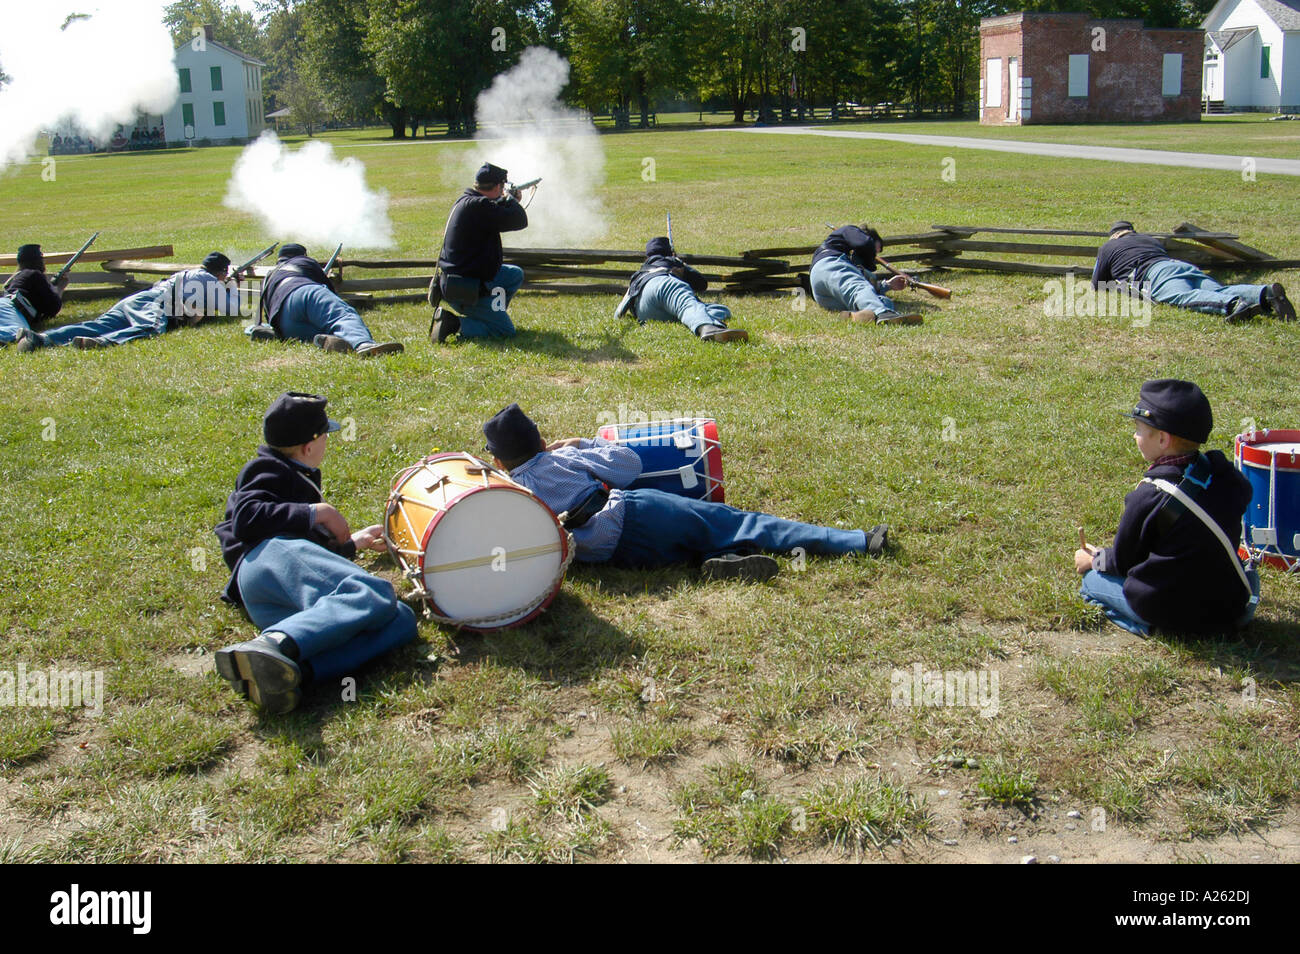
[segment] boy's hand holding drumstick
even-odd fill
[[[1100,550],[1087,543],[1083,527],[1078,527],[1079,548],[1075,552],[1075,566],[1078,573],[1083,575],[1093,568],[1093,556]]]

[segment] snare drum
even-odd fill
[[[716,422],[712,419],[675,419],[641,424],[605,425],[598,430],[598,437],[629,447],[637,453],[642,462],[642,473],[627,489],[656,489],[682,496],[724,503],[724,481],[720,445]]]
[[[461,452],[433,455],[396,475],[386,511],[384,539],[403,571],[437,619],[471,630],[486,631],[521,624],[539,615],[557,595],[573,553],[571,539],[552,512],[540,499],[479,459]]]
[[[1234,444],[1236,465],[1252,485],[1252,499],[1243,518],[1242,553],[1257,561],[1290,570],[1300,566],[1300,430],[1266,429],[1237,435]]]

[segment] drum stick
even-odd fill
[[[1079,548],[1087,551],[1088,547],[1086,540],[1084,528],[1081,526],[1077,528],[1078,530]]]

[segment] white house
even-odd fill
[[[258,136],[265,126],[261,72],[266,63],[212,39],[212,27],[204,26],[201,33],[177,48],[174,59],[179,75],[180,95],[175,105],[164,116],[165,139],[170,143],[207,139],[216,142],[249,140]]]
[[[1206,37],[1202,98],[1230,110],[1300,112],[1300,0],[1219,0],[1202,24]]]

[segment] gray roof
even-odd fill
[[[1284,31],[1300,30],[1300,0],[1255,0],[1261,9]]]

